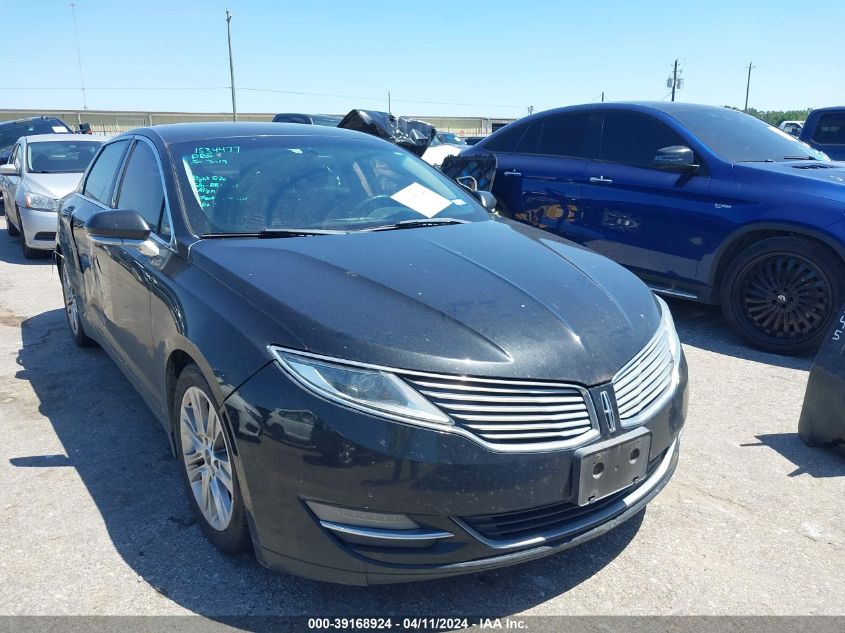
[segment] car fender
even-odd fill
[[[736,252],[736,246],[742,243],[743,239],[756,232],[778,234],[788,234],[802,236],[817,240],[830,247],[845,263],[845,231],[842,230],[845,219],[823,229],[802,224],[779,221],[769,221],[755,222],[741,226],[727,236],[719,247],[713,254],[709,262],[703,261],[701,265],[709,268],[707,277],[709,285],[715,289],[720,281],[719,276],[725,269]],[[836,233],[829,229],[839,229]]]

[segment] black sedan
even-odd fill
[[[609,260],[540,230],[493,216],[491,194],[471,194],[408,152],[390,143],[352,131],[312,126],[243,123],[158,126],[125,133],[102,146],[75,194],[66,199],[60,212],[57,253],[70,331],[78,345],[101,344],[144,398],[169,433],[196,517],[208,538],[227,553],[253,547],[262,564],[327,581],[361,584],[398,582],[477,571],[545,556],[595,537],[635,514],[664,486],[674,471],[687,402],[687,369],[668,307],[631,274]]]

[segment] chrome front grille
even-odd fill
[[[657,333],[645,347],[615,375],[612,381],[617,403],[619,417],[623,424],[632,421],[660,397],[672,385],[674,365],[669,339],[662,326]]]
[[[588,434],[597,434],[590,411],[585,391],[578,387],[562,383],[471,378],[440,375],[414,375],[402,374],[403,378],[453,419],[457,424],[485,442],[501,450],[538,450],[568,446],[585,441]]]

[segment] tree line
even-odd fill
[[[773,126],[778,127],[783,121],[805,121],[811,109],[781,111],[777,110],[763,111],[752,108],[748,108],[747,113]],[[730,106],[724,106],[730,109],[737,110],[741,109]]]

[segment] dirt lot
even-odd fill
[[[845,493],[845,457],[803,446],[795,433],[810,362],[751,351],[731,335],[716,310],[678,302],[671,303],[690,366],[691,402],[678,470],[672,482],[642,514],[603,537],[561,555],[506,570],[420,584],[370,588],[332,586],[266,571],[250,556],[224,557],[203,539],[191,516],[163,430],[103,351],[75,349],[66,328],[58,279],[50,260],[24,262],[18,242],[1,231],[0,242],[0,614],[200,614],[212,617],[248,614],[487,614],[845,614],[845,530],[841,516]]]

